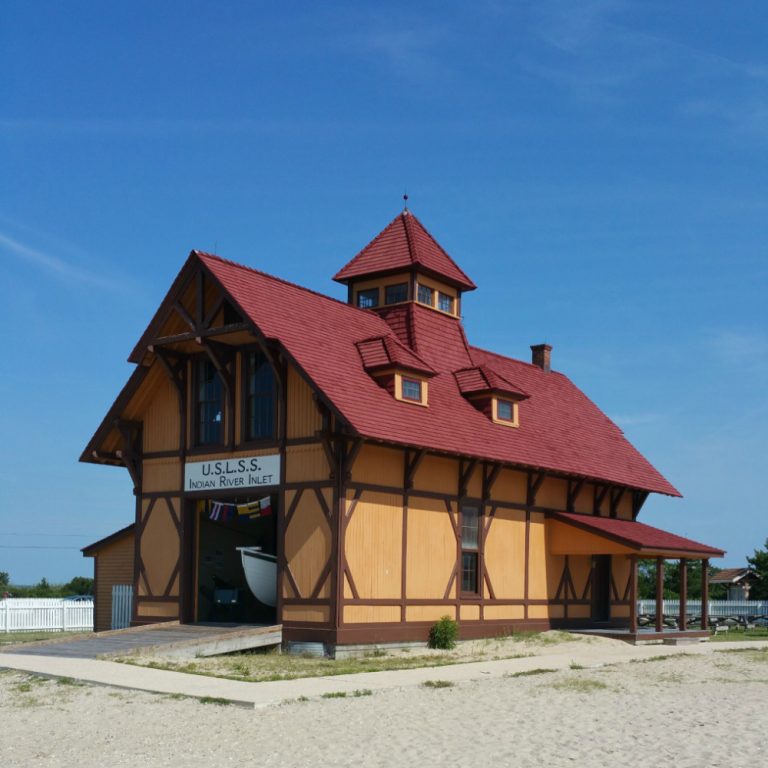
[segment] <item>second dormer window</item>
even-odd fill
[[[448,313],[453,314],[453,307],[454,301],[453,297],[449,295],[439,291],[438,296],[438,309],[444,312]]]

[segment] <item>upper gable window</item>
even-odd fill
[[[453,314],[454,298],[450,295],[446,294],[442,292],[438,292],[438,309],[444,312],[448,313]]]
[[[254,351],[246,353],[244,363],[245,382],[244,391],[245,396],[244,409],[244,439],[248,441],[268,439],[275,437],[276,389],[275,378],[271,367],[263,353]]]
[[[400,283],[398,284],[386,286],[385,291],[385,305],[393,304],[407,301],[408,297],[408,283]]]
[[[358,291],[357,296],[357,306],[360,308],[373,308],[379,305],[379,288],[374,288],[372,289]]]
[[[204,445],[221,444],[223,440],[223,390],[221,378],[212,362],[207,358],[201,358],[196,361],[195,370],[195,441],[197,445]]]
[[[418,302],[429,306],[433,306],[433,289],[425,285],[419,284],[418,289]]]

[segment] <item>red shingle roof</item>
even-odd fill
[[[363,310],[215,256],[195,253],[246,315],[267,338],[276,340],[357,433],[371,439],[554,471],[676,496],[680,493],[627,441],[622,432],[564,375],[468,346],[459,320],[414,303],[384,314],[392,326],[374,312]],[[438,373],[430,381],[427,409],[394,399],[367,374],[357,344],[373,338],[397,338],[405,344],[410,337],[414,352]],[[453,371],[485,365],[530,395],[520,406],[520,428],[513,430],[492,423],[461,395]]]
[[[721,557],[725,554],[723,550],[717,549],[640,522],[570,513],[555,513],[552,518],[591,532],[597,535],[609,538],[641,552],[683,552],[705,556]]]
[[[343,268],[332,278],[339,282],[346,283],[355,278],[417,267],[440,278],[466,291],[476,289],[475,285],[428,232],[417,218],[407,210],[399,215]]]
[[[508,381],[487,365],[482,365],[460,370],[453,372],[460,390],[463,395],[487,392],[497,392],[507,394],[520,399],[526,399],[530,396],[518,387]]]
[[[734,569],[722,569],[715,575],[710,578],[710,583],[714,583],[735,584],[745,579],[752,579],[759,580],[761,576],[749,568],[736,568]]]
[[[356,343],[359,352],[366,370],[374,370],[380,368],[395,367],[420,372],[427,376],[435,375],[435,370],[404,345],[393,335],[388,335],[364,340]]]

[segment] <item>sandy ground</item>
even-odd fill
[[[4,768],[28,767],[163,766],[443,766],[449,764],[519,766],[727,766],[765,763],[768,752],[768,653],[745,651],[698,656],[681,656],[595,669],[572,670],[473,682],[446,688],[415,688],[380,691],[368,696],[290,702],[257,711],[172,697],[51,681],[10,672],[0,674],[0,765]]]

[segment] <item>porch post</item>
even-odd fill
[[[679,596],[680,600],[679,607],[679,629],[683,631],[687,629],[687,599],[688,581],[687,560],[681,557],[679,568]]]
[[[664,558],[658,557],[656,561],[656,631],[661,633],[664,627],[663,618],[664,579]]]
[[[632,635],[636,634],[638,630],[637,615],[637,591],[638,561],[636,555],[630,555],[630,588],[629,599],[630,603],[629,610],[629,630]]]
[[[703,631],[709,628],[709,608],[708,604],[709,594],[709,576],[708,571],[709,563],[709,559],[702,559],[701,593],[701,627]]]

